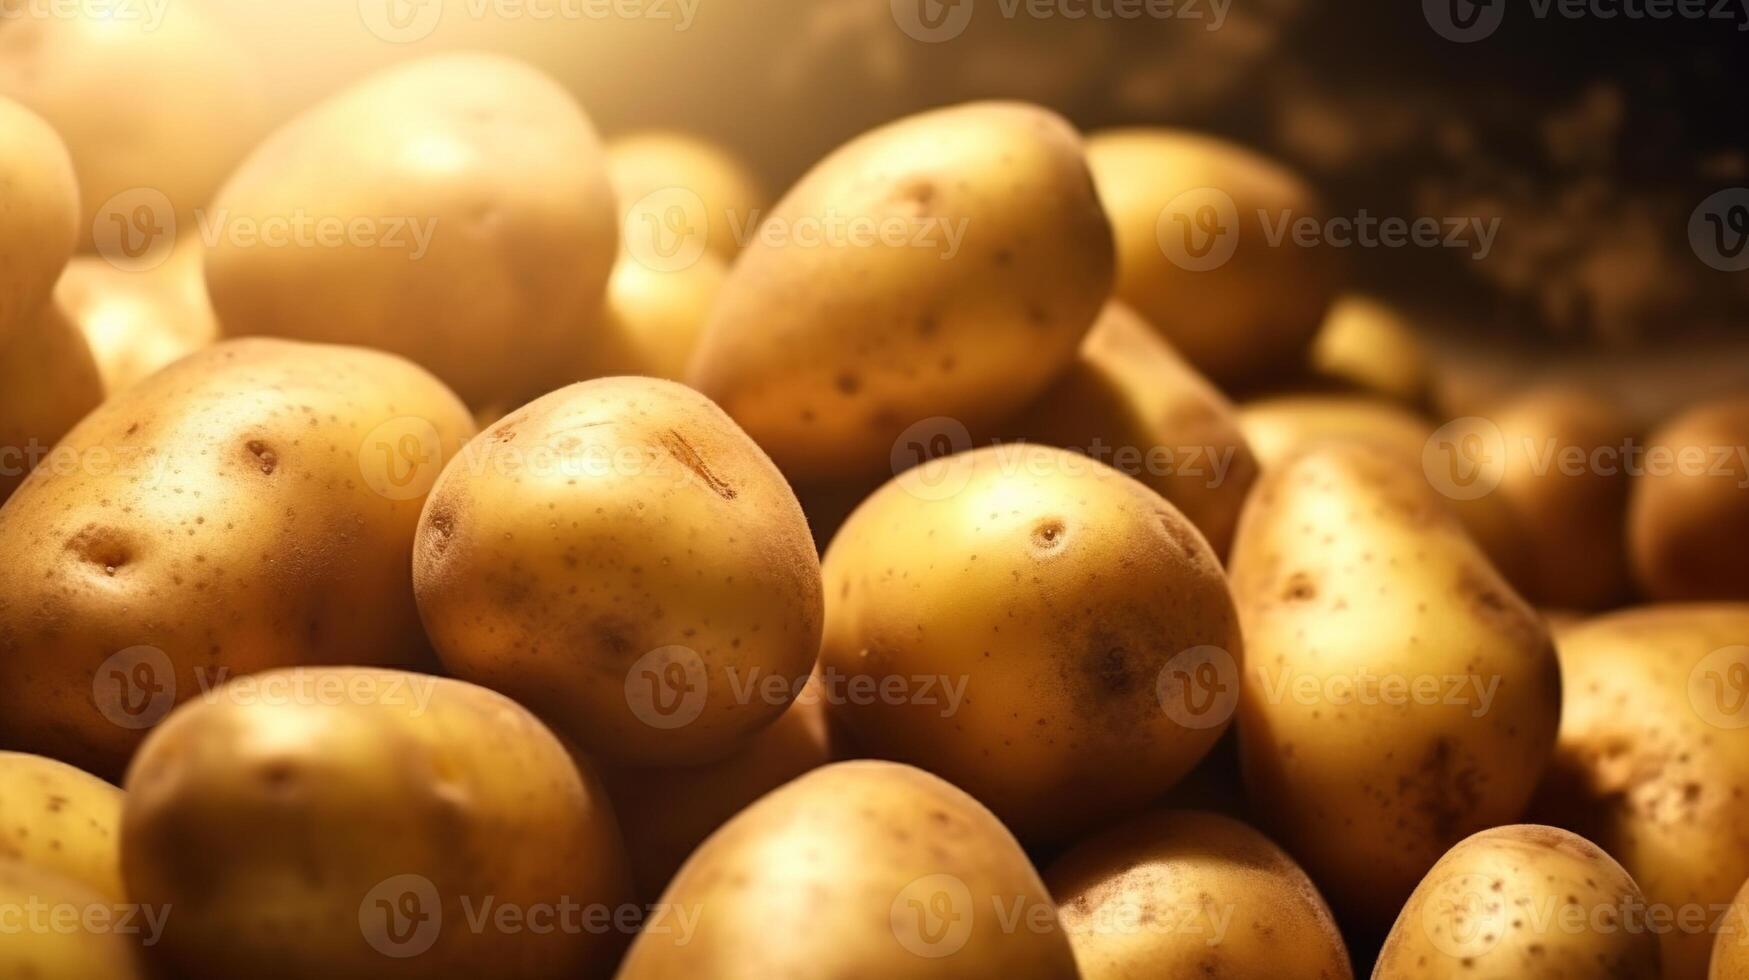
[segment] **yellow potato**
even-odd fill
[[[311,109],[273,134],[244,162],[218,195],[206,273],[213,304],[226,333],[365,345],[401,354],[433,371],[473,406],[515,405],[570,380],[603,296],[619,239],[613,195],[594,128],[570,96],[540,72],[506,58],[478,53],[432,56],[384,70]]]
[[[45,869],[0,856],[0,911],[6,912],[5,928],[0,928],[0,977],[22,980],[141,980],[145,976],[136,963],[136,943],[154,938],[156,929],[166,921],[171,909],[133,909],[72,879]]]
[[[52,303],[39,309],[31,319],[14,331],[9,341],[0,347],[0,504],[10,497],[34,468],[45,463],[65,467],[67,460],[51,452],[60,439],[103,400],[103,383],[89,347],[79,332]]]
[[[701,976],[723,980],[767,980],[774,977],[904,977],[910,980],[975,977],[1076,979],[1077,974],[1070,947],[1042,881],[1015,840],[990,812],[951,784],[907,766],[867,761],[841,763],[817,770],[768,795],[729,822],[692,855],[660,902],[692,917],[690,927],[679,915],[662,930],[647,929],[634,943],[617,980],[666,980]]]
[[[824,560],[827,606],[821,668],[832,712],[862,749],[937,772],[988,805],[1024,840],[1056,840],[1146,805],[1187,774],[1227,727],[1234,695],[1242,640],[1220,563],[1201,535],[1171,504],[1135,480],[1080,454],[1035,445],[1012,445],[951,456],[889,482],[854,513],[833,541]]]
[[[1405,313],[1376,298],[1352,294],[1340,297],[1331,306],[1311,345],[1311,364],[1316,373],[1407,404],[1419,404],[1427,398],[1431,372],[1426,355]]]
[[[47,300],[56,279],[71,254],[78,234],[79,194],[67,149],[49,125],[30,111],[0,94],[0,187],[6,188],[5,204],[0,212],[0,348],[5,348],[21,325],[27,323]],[[0,54],[4,54],[9,33],[0,30]],[[0,75],[7,70],[4,56],[0,58]]]
[[[45,757],[0,751],[0,861],[13,859],[63,875],[117,903],[126,900],[120,873],[119,832],[124,793],[118,788],[81,770]]]
[[[1644,474],[1635,478],[1627,525],[1633,574],[1643,594],[1658,600],[1749,599],[1749,551],[1741,545],[1749,536],[1749,398],[1738,397],[1702,404],[1666,423],[1648,439]]]
[[[25,2],[22,15],[8,18],[0,32],[0,94],[29,106],[59,132],[71,154],[83,209],[77,232],[82,251],[97,250],[123,261],[153,262],[179,231],[190,231],[201,222],[196,212],[209,204],[219,184],[267,128],[264,91],[251,63],[232,38],[187,3],[63,4],[58,14],[52,5]]]
[[[1744,980],[1749,977],[1749,882],[1737,896],[1715,940],[1707,980]]]
[[[701,255],[697,261],[682,268],[672,270],[645,264],[623,250],[608,283],[606,303],[599,328],[583,350],[582,376],[588,378],[618,375],[637,375],[683,381],[704,324],[727,275],[723,262],[713,254]]]
[[[661,893],[693,850],[723,824],[766,793],[832,760],[832,746],[825,715],[825,704],[816,688],[806,689],[780,718],[753,736],[746,746],[727,758],[701,766],[674,768],[604,768],[600,774],[620,820],[640,895],[653,897]]]
[[[696,136],[675,131],[648,130],[617,137],[605,143],[609,170],[620,205],[626,235],[662,235],[672,230],[663,226],[671,214],[683,213],[687,221],[699,224],[688,232],[705,236],[710,252],[726,263],[734,260],[743,241],[750,238],[768,198],[758,180],[726,149]]]
[[[713,403],[680,384],[645,378],[609,378],[573,385],[534,401],[485,430],[441,475],[421,520],[413,561],[419,610],[443,663],[454,675],[505,692],[531,707],[595,757],[620,765],[689,765],[720,759],[783,712],[805,680],[818,652],[822,602],[818,559],[799,505],[770,459]]]
[[[1659,942],[1639,887],[1614,859],[1587,840],[1550,826],[1516,825],[1482,831],[1458,843],[1440,859],[1413,893],[1388,937],[1373,976],[1374,980],[1520,980],[1527,977],[1542,980],[1660,980]]]
[[[1146,980],[1169,977],[1226,977],[1265,980],[1332,980],[1353,976],[1346,948],[1333,916],[1310,879],[1280,848],[1254,829],[1228,817],[1193,811],[1160,811],[1140,816],[1079,843],[1047,869],[1045,876],[1073,945],[1083,980]]]
[[[1358,928],[1383,928],[1440,854],[1467,834],[1520,816],[1552,750],[1560,706],[1561,676],[1544,624],[1488,563],[1416,469],[1372,446],[1328,442],[1268,470],[1246,506],[1231,560],[1233,588],[1248,644],[1239,720],[1246,783],[1257,810],[1317,881],[1336,909]]]
[[[1603,847],[1628,869],[1649,899],[1678,916],[1678,927],[1662,937],[1665,980],[1702,980],[1706,974],[1717,908],[1730,901],[1749,874],[1749,735],[1749,604],[1653,605],[1598,617],[1563,632],[1559,647],[1566,691],[1556,755],[1534,811],[1537,819],[1570,829]]]
[[[1133,128],[1094,133],[1087,143],[1087,157],[1116,235],[1118,260],[1117,295],[1159,330],[1195,367],[1223,386],[1252,384],[1299,369],[1336,288],[1330,248],[1295,245],[1291,226],[1302,218],[1320,219],[1320,205],[1309,185],[1276,162],[1235,145],[1204,135],[1162,128]],[[1284,219],[1288,238],[1272,241]]]
[[[118,266],[98,257],[77,257],[68,265],[55,287],[55,301],[88,341],[107,391],[112,394],[131,386],[160,368],[218,340],[218,325],[205,289],[201,271],[203,248],[197,236],[184,239],[165,263],[139,272]]]
[[[1223,395],[1185,363],[1144,321],[1119,302],[1108,306],[1081,347],[1080,356],[1065,375],[1009,429],[1032,440],[1084,452],[1140,480],[1174,504],[1204,534],[1218,556],[1226,555],[1245,497],[1259,469],[1239,429],[1233,407]]]
[[[398,357],[357,349],[256,340],[225,343],[186,358],[107,402],[83,421],[0,512],[0,744],[59,758],[104,776],[117,775],[140,738],[169,708],[233,674],[310,663],[404,664],[428,657],[411,591],[411,551],[424,491],[473,430],[463,404],[430,375]]]
[[[691,367],[689,382],[721,404],[795,480],[844,480],[890,471],[901,437],[916,424],[944,416],[976,432],[991,429],[1039,394],[1068,363],[1110,294],[1113,261],[1110,231],[1090,182],[1078,134],[1058,116],[1025,104],[985,102],[934,110],[877,128],[841,147],[812,169],[772,211],[726,281]]]
[[[631,892],[612,809],[594,778],[576,768],[562,743],[523,708],[492,692],[450,679],[364,668],[296,668],[238,679],[174,713],[146,742],[128,773],[121,854],[129,893],[135,901],[174,909],[155,959],[185,977],[605,977],[624,941],[610,928],[591,931],[588,916],[619,910]]]

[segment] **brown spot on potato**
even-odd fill
[[[279,460],[277,452],[262,440],[251,440],[246,443],[246,449],[254,459],[254,465],[265,475],[272,475],[276,470]]]
[[[1282,593],[1282,599],[1289,602],[1306,601],[1316,598],[1318,592],[1316,584],[1312,577],[1304,572],[1296,572],[1289,576]]]
[[[1052,552],[1060,549],[1067,540],[1067,530],[1063,519],[1054,517],[1041,520],[1034,525],[1031,534],[1031,539],[1035,550],[1042,552]]]
[[[126,537],[116,529],[92,524],[84,527],[67,541],[65,547],[76,555],[81,561],[103,568],[106,574],[112,575],[132,561],[134,555]]]
[[[663,447],[673,458],[691,471],[713,491],[726,500],[733,500],[738,494],[736,490],[712,471],[697,450],[676,430],[668,429],[660,438]]]

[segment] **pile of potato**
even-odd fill
[[[1595,393],[1545,388],[1472,419],[1429,417],[1434,364],[1402,311],[1347,291],[1331,250],[1266,243],[1263,214],[1319,214],[1315,191],[1284,166],[1221,140],[1158,127],[1091,134],[1021,102],[959,104],[890,122],[829,154],[774,203],[726,150],[674,132],[602,140],[573,96],[535,69],[495,54],[419,57],[364,79],[256,141],[198,45],[151,90],[181,110],[141,133],[94,122],[102,100],[50,87],[99,52],[66,21],[0,29],[0,698],[0,978],[1342,978],[1578,978],[1749,979],[1749,399],[1698,405],[1637,443],[1706,466],[1668,471],[1599,464],[1638,435]],[[279,243],[246,234],[303,216],[319,231]]]

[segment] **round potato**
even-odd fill
[[[57,277],[71,254],[78,235],[79,193],[68,152],[60,137],[39,117],[13,101],[0,96],[0,183],[7,191],[0,231],[0,350],[8,345],[17,330],[45,304]],[[8,34],[0,30],[0,54],[5,53]],[[0,57],[0,76],[7,70],[4,57]]]
[[[571,97],[548,77],[511,59],[483,54],[450,54],[419,59],[373,75],[286,124],[253,152],[221,190],[213,209],[220,222],[205,261],[209,289],[223,329],[230,335],[258,334],[369,346],[400,354],[432,370],[473,406],[516,405],[570,380],[603,297],[619,239],[614,199],[595,129]]]
[[[1699,405],[1664,425],[1648,439],[1644,473],[1634,479],[1628,519],[1628,538],[1633,574],[1643,594],[1661,600],[1749,599],[1749,552],[1740,543],[1749,538],[1749,396]]]
[[[1144,806],[1172,787],[1216,742],[1230,719],[1241,647],[1238,623],[1221,565],[1206,541],[1177,509],[1143,484],[1082,455],[1044,446],[1015,444],[950,456],[891,481],[855,511],[828,548],[824,564],[827,604],[821,670],[832,712],[862,750],[938,772],[985,803],[1024,840],[1057,840]]]
[[[1405,905],[1383,948],[1373,976],[1374,980],[1521,980],[1587,980],[1604,976],[1616,980],[1660,980],[1660,944],[1648,916],[1645,897],[1628,873],[1605,852],[1583,838],[1548,826],[1514,825],[1482,831],[1453,846],[1429,872]]]
[[[763,798],[729,822],[694,853],[661,899],[661,905],[692,914],[695,922],[646,931],[635,941],[617,980],[662,980],[706,976],[724,980],[766,980],[773,977],[905,977],[914,980],[973,977],[1072,980],[1078,976],[1070,946],[1039,876],[1016,841],[988,810],[953,785],[905,765],[863,761],[834,764],[805,775]]]
[[[114,901],[125,901],[120,872],[120,824],[124,793],[118,788],[81,770],[45,757],[0,751],[0,861],[12,859],[59,873]]]
[[[0,504],[6,501],[34,469],[45,462],[64,467],[68,459],[51,455],[54,447],[76,424],[104,400],[103,382],[87,341],[52,302],[42,307],[0,346]]]
[[[606,143],[607,164],[619,202],[627,235],[661,236],[673,230],[664,224],[672,214],[684,214],[686,221],[697,221],[703,226],[692,231],[705,235],[708,251],[725,263],[734,261],[743,241],[750,238],[767,200],[759,181],[726,149],[696,136],[675,131],[647,130],[616,137]]]
[[[1430,489],[1421,471],[1370,445],[1328,443],[1309,449],[1266,472],[1246,506],[1229,566],[1247,645],[1239,723],[1245,782],[1259,813],[1354,928],[1384,930],[1423,875],[1453,843],[1478,830],[1518,818],[1529,801],[1554,746],[1562,679],[1542,618],[1512,591]]]
[[[127,776],[121,852],[127,887],[135,901],[174,909],[155,957],[184,977],[606,977],[625,937],[585,927],[606,911],[618,913],[631,894],[614,813],[595,779],[577,768],[561,741],[525,710],[501,695],[454,680],[365,668],[296,668],[237,679],[173,714],[143,745]]]
[[[1406,404],[1418,405],[1425,401],[1430,388],[1430,369],[1425,352],[1405,313],[1373,297],[1352,294],[1342,296],[1333,303],[1313,340],[1310,357],[1313,370],[1321,375]]]
[[[1333,980],[1353,976],[1346,948],[1334,918],[1313,884],[1289,856],[1259,832],[1232,818],[1194,811],[1161,811],[1140,816],[1079,843],[1050,866],[1045,875],[1074,949],[1083,980],[1145,980],[1168,977],[1229,977],[1241,980]]]
[[[611,378],[575,384],[537,400],[487,428],[440,477],[421,519],[414,556],[414,583],[421,615],[443,663],[454,675],[505,692],[544,716],[593,756],[620,765],[689,765],[719,759],[780,715],[807,678],[819,648],[822,601],[818,558],[798,502],[769,458],[710,400],[679,384],[646,378]]]
[[[1714,941],[1715,912],[1749,879],[1749,697],[1749,604],[1652,605],[1597,617],[1563,632],[1558,645],[1565,681],[1565,697],[1555,758],[1533,811],[1537,819],[1565,827],[1597,843],[1625,866],[1651,901],[1679,919],[1662,937],[1665,980],[1703,980]]]
[[[900,120],[854,139],[814,167],[775,207],[730,273],[696,352],[688,380],[726,409],[793,479],[846,480],[888,471],[906,429],[941,416],[977,432],[989,431],[1043,391],[1068,363],[1110,295],[1113,257],[1110,228],[1094,193],[1078,135],[1062,118],[1030,105],[988,102],[939,109]]]
[[[155,938],[154,928],[166,921],[170,910],[117,905],[118,900],[95,891],[76,880],[14,859],[0,857],[0,909],[7,912],[6,928],[0,928],[0,977],[28,980],[144,980],[136,958],[136,942]]]
[[[1116,302],[1107,306],[1068,372],[1008,428],[1030,439],[1083,452],[1141,480],[1172,503],[1198,527],[1218,556],[1225,556],[1246,495],[1259,469],[1241,432],[1232,406],[1220,392],[1192,369],[1133,311]]]
[[[282,666],[325,663],[412,664],[429,660],[412,595],[411,555],[419,508],[440,467],[472,435],[472,421],[460,401],[429,374],[398,357],[365,350],[268,340],[227,342],[190,356],[111,399],[77,426],[0,512],[0,744],[69,761],[99,775],[117,777],[142,735],[178,702],[196,697],[228,676]]]
[[[101,258],[84,256],[71,260],[56,285],[54,297],[63,312],[77,326],[89,344],[107,393],[122,391],[161,368],[218,340],[218,325],[207,296],[201,270],[204,249],[197,236],[183,239],[167,261],[146,271],[118,267]]]
[[[1201,371],[1223,386],[1252,385],[1299,369],[1334,294],[1336,281],[1329,249],[1272,241],[1276,224],[1318,217],[1320,205],[1308,184],[1281,164],[1212,137],[1163,128],[1133,128],[1094,133],[1087,141],[1087,155],[1101,199],[1110,215],[1117,244],[1117,296],[1134,308]]]
[[[197,210],[209,204],[219,184],[267,128],[263,83],[233,39],[187,3],[61,4],[27,3],[0,28],[0,96],[16,99],[44,118],[64,139],[77,174],[82,216],[76,228],[80,247],[129,264],[154,262],[177,233],[198,225]]]
[[[623,250],[608,283],[607,299],[600,326],[583,350],[582,377],[589,378],[635,374],[683,382],[700,334],[727,274],[725,265],[713,254],[707,254],[685,267],[671,270],[647,265]]]

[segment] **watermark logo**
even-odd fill
[[[1749,729],[1749,646],[1735,645],[1715,650],[1697,664],[1689,676],[1687,687],[1690,703],[1700,717],[1714,727],[1729,730]]]
[[[951,955],[962,949],[969,940],[974,923],[973,899],[966,883],[955,875],[938,873],[917,878],[904,887],[892,902],[889,911],[889,921],[893,934],[904,949],[920,957],[934,959]]]
[[[361,902],[358,911],[358,922],[366,942],[379,953],[389,958],[404,959],[422,955],[433,947],[442,933],[442,905],[436,887],[428,878],[417,874],[404,874],[384,880],[369,891]]]
[[[1489,419],[1476,416],[1455,419],[1440,427],[1424,444],[1422,458],[1423,471],[1430,484],[1446,497],[1461,501],[1478,499],[1494,491],[1503,479],[1506,453],[1505,438],[1499,427]]]
[[[700,260],[708,246],[710,219],[706,204],[696,192],[683,187],[668,187],[651,192],[632,204],[625,216],[622,236],[627,252],[640,264],[655,272],[676,272],[690,267]]]
[[[164,650],[148,645],[137,645],[121,650],[105,659],[94,674],[92,685],[93,702],[103,717],[119,727],[130,730],[143,730],[156,726],[175,707],[177,685],[174,666]]]
[[[1488,38],[1498,30],[1504,18],[1506,0],[1422,0],[1423,11],[1429,25],[1443,38],[1458,43],[1471,43]]]
[[[907,427],[895,441],[890,453],[890,462],[898,484],[906,493],[925,501],[939,501],[953,497],[963,490],[970,481],[974,466],[970,458],[963,454],[972,447],[971,433],[963,423],[951,417],[937,416],[921,420]]]
[[[366,28],[379,39],[392,44],[412,44],[428,38],[439,26],[443,17],[443,0],[358,0],[359,15]]]
[[[1156,238],[1164,254],[1175,265],[1187,271],[1209,271],[1225,265],[1237,250],[1240,232],[1238,209],[1231,196],[1217,188],[1203,187],[1185,191],[1174,198],[1158,214],[1156,222]]]
[[[434,424],[424,418],[404,416],[384,422],[371,430],[361,444],[358,459],[359,471],[366,485],[374,492],[388,499],[399,501],[419,499],[427,495],[442,470],[444,462],[441,437]]]
[[[890,10],[896,24],[907,36],[924,43],[940,43],[952,40],[964,33],[974,13],[974,0],[890,0]]]
[[[1714,193],[1700,203],[1690,217],[1688,228],[1689,241],[1696,255],[1711,268],[1724,272],[1738,272],[1749,268],[1749,188],[1730,188]]]
[[[680,645],[669,645],[652,650],[638,658],[628,671],[624,683],[625,697],[632,712],[641,722],[660,730],[671,730],[689,725],[699,717],[707,703],[709,686],[708,672],[702,657],[691,648]]]
[[[1232,718],[1238,703],[1240,687],[1239,667],[1235,659],[1227,650],[1211,645],[1200,645],[1180,652],[1163,666],[1156,679],[1156,695],[1165,713],[1180,726],[1195,730],[1206,730],[1224,725]]]
[[[162,24],[171,0],[0,0],[0,22],[11,20],[56,20],[99,21],[117,24],[138,25],[142,33],[154,33]]]
[[[98,253],[115,268],[129,272],[145,272],[156,268],[169,259],[177,238],[177,218],[174,206],[168,196],[155,188],[137,187],[116,194],[103,203],[93,218],[92,239]]]

